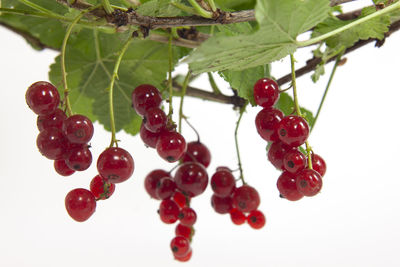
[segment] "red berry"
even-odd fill
[[[132,93],[132,98],[133,106],[136,111],[138,114],[143,116],[148,109],[154,107],[160,107],[161,101],[162,103],[162,98],[161,94],[158,90],[158,89],[151,85],[145,84],[137,86]]]
[[[296,149],[280,142],[273,142],[268,151],[268,158],[269,160],[275,168],[282,170],[284,169],[283,159],[285,154],[289,151]]]
[[[192,250],[190,249],[191,250],[187,253],[188,254],[182,257],[174,255],[174,258],[178,261],[182,262],[186,262],[190,260],[192,255]]]
[[[143,118],[143,123],[147,130],[154,133],[159,133],[164,129],[166,128],[167,120],[168,120],[167,116],[163,110],[157,107],[155,107],[147,110]]]
[[[187,162],[180,165],[176,172],[174,177],[177,187],[185,194],[191,197],[194,197],[204,192],[207,186],[208,182],[208,176],[206,170],[203,165],[193,162]]]
[[[164,223],[169,224],[175,223],[178,219],[179,213],[179,208],[177,204],[173,201],[169,199],[165,199],[167,200],[162,200],[159,207],[159,211],[160,218]]]
[[[211,156],[210,152],[207,147],[203,144],[197,141],[195,141],[187,144],[187,150],[183,158],[183,162],[197,162],[201,164],[205,167],[207,168],[209,165],[211,161]]]
[[[54,167],[57,173],[63,176],[68,176],[72,175],[75,171],[69,168],[65,162],[65,160],[64,159],[54,160]]]
[[[257,210],[255,210],[251,212],[250,213],[247,217],[247,221],[250,226],[255,229],[260,229],[265,225],[266,221],[266,219],[264,215],[261,211]]]
[[[280,110],[272,108],[263,108],[257,115],[255,120],[256,128],[260,136],[265,140],[270,142],[274,142],[279,141],[279,139],[277,131],[279,123],[282,119],[284,115]]]
[[[169,173],[165,171],[160,169],[157,169],[152,171],[145,177],[144,184],[145,188],[147,192],[152,198],[157,199],[161,199],[156,195],[156,191],[157,185],[161,178],[167,177],[171,177]]]
[[[146,126],[145,128],[143,122],[141,125],[140,132],[140,136],[145,145],[152,148],[156,148],[156,145],[159,137],[159,133],[154,133],[146,129]]]
[[[195,223],[197,219],[197,215],[195,211],[191,208],[190,207],[186,207],[180,210],[179,217],[180,223],[187,226],[193,226]]]
[[[268,78],[264,78],[257,81],[254,86],[254,98],[257,105],[267,108],[268,107],[272,107],[277,101],[279,97],[279,87],[277,83],[273,80]]]
[[[190,249],[190,241],[186,238],[182,236],[177,236],[171,240],[170,246],[174,256],[181,257],[185,256],[189,253]]]
[[[284,143],[288,145],[293,147],[297,147],[305,143],[309,135],[309,127],[307,122],[304,118],[297,116],[285,116],[281,121],[278,126],[278,130],[279,139]]]
[[[320,192],[323,182],[322,183],[322,178],[320,174],[314,170],[309,169],[305,169],[296,174],[296,182],[297,190],[302,194],[305,196],[313,196]]]
[[[249,212],[257,209],[260,203],[260,198],[258,193],[256,189],[252,187],[247,185],[243,185],[243,186],[236,188],[236,189],[233,194],[232,199],[232,206],[243,212]]]
[[[161,158],[171,163],[176,161],[180,159],[182,157],[186,150],[186,143],[184,137],[180,134],[176,132],[163,131],[160,135],[159,139],[158,139],[156,147],[157,151]]]
[[[58,92],[56,88],[50,83],[44,81],[40,81],[31,85],[28,89],[25,96],[27,104],[33,112],[39,115],[43,115],[51,113],[56,110],[56,109],[60,103],[60,97]]]
[[[216,168],[216,172],[221,171],[225,171],[232,172],[231,169],[225,166],[220,166]]]
[[[244,213],[241,211],[235,208],[230,211],[230,217],[232,222],[237,225],[241,225],[246,222],[246,217]]]
[[[292,201],[296,201],[302,198],[303,196],[297,189],[295,175],[287,171],[284,171],[279,177],[277,181],[277,187],[282,197],[286,198],[288,200]]]
[[[96,201],[94,196],[91,192],[87,190],[82,188],[78,188],[71,191],[67,194],[65,200],[65,204],[68,214],[75,220],[79,222],[85,221],[95,212],[96,206]]]
[[[172,200],[181,208],[183,208],[187,206],[189,201],[190,201],[189,197],[187,197],[182,193],[176,190],[172,196]]]
[[[54,128],[52,127],[62,130],[63,121],[67,119],[67,117],[63,110],[57,108],[56,110],[51,113],[43,115],[39,115],[37,119],[37,126],[40,132],[41,131],[45,129]]]
[[[68,119],[67,118],[64,122],[63,126],[63,130],[66,136],[70,142],[75,143],[83,144],[88,143],[91,139],[93,135],[94,131],[94,128],[92,123],[90,119],[83,115],[78,114],[70,116]]]
[[[320,156],[316,154],[313,154],[311,155],[312,159],[312,168],[316,171],[323,177],[326,172],[326,164],[323,158]]]
[[[101,153],[97,161],[97,169],[100,175],[107,180],[112,183],[120,183],[130,178],[133,173],[134,169],[134,161],[132,157],[129,152],[121,148],[117,147],[110,147]]]
[[[90,190],[93,194],[97,200],[102,200],[107,199],[114,193],[115,189],[115,184],[107,182],[106,180],[99,175],[96,175],[92,180],[90,184]]]
[[[184,225],[180,223],[176,225],[175,232],[176,236],[182,236],[190,240],[190,239],[192,235],[192,231],[191,227]]]
[[[74,170],[77,171],[83,171],[89,168],[92,162],[92,155],[88,147],[86,146],[85,146],[81,148],[77,148],[69,151],[65,160],[66,163],[69,168]]]
[[[291,150],[284,155],[283,161],[284,169],[290,172],[291,173],[295,173],[305,168],[306,166],[306,156],[301,152],[297,150]]]
[[[229,171],[221,170],[223,171],[218,171],[212,176],[211,181],[210,183],[215,195],[217,195],[221,197],[226,197],[231,195],[235,187],[235,179],[231,172]]]
[[[214,194],[213,194],[211,198],[211,204],[213,208],[217,213],[222,214],[226,214],[230,212],[232,208],[232,199],[230,196],[226,197],[219,197]]]
[[[52,160],[63,159],[66,152],[67,144],[67,140],[61,130],[54,128],[48,128],[50,129],[41,131],[37,137],[36,143],[39,150],[42,155]]]
[[[174,193],[176,189],[176,185],[174,181],[171,177],[165,177],[163,178],[162,178],[158,181],[156,189],[156,194],[159,200],[160,199],[169,199]]]

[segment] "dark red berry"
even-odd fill
[[[106,180],[99,175],[96,175],[92,180],[90,184],[90,190],[93,194],[97,200],[102,200],[107,199],[114,193],[115,189],[115,184],[107,182]]]
[[[85,221],[95,212],[96,206],[96,201],[94,195],[88,190],[82,188],[78,188],[71,191],[66,195],[65,202],[65,206],[69,215],[75,220],[79,222]]]
[[[277,83],[273,80],[268,78],[264,78],[257,81],[254,86],[254,98],[257,105],[267,108],[268,107],[272,107],[277,101],[279,97],[279,87]]]
[[[266,219],[264,215],[261,211],[257,210],[253,210],[255,211],[251,211],[247,217],[247,221],[250,226],[254,229],[260,229],[265,225],[266,221]]]
[[[305,169],[296,174],[296,182],[297,190],[302,194],[305,196],[313,196],[319,193],[322,187],[323,181],[322,183],[322,178],[320,174],[314,170],[309,169]]]
[[[185,140],[183,136],[177,132],[175,132],[163,131],[160,135],[160,136],[157,142],[156,148],[158,153],[160,157],[167,161],[171,163],[176,161],[180,159],[184,154],[186,151],[186,144]]]
[[[157,199],[161,199],[156,195],[156,191],[157,185],[161,178],[167,177],[171,177],[169,173],[165,171],[160,169],[157,169],[152,171],[145,177],[144,181],[144,185],[147,192],[151,197]]]
[[[232,222],[237,225],[241,225],[246,222],[246,218],[245,214],[241,211],[235,208],[234,208],[228,213],[230,213],[230,217]]]
[[[316,171],[323,177],[326,172],[326,164],[323,158],[320,156],[316,154],[313,154],[311,155],[312,159],[312,168]]]
[[[280,142],[273,142],[268,151],[268,158],[274,167],[280,170],[283,170],[284,168],[283,160],[284,156],[287,152],[296,149]]]
[[[182,262],[186,262],[190,260],[192,255],[192,251],[190,248],[190,250],[187,254],[187,255],[181,257],[179,256],[174,255],[174,258],[178,261]]]
[[[292,201],[296,201],[302,198],[304,196],[297,189],[296,183],[296,179],[294,174],[287,172],[289,171],[284,171],[279,177],[277,181],[277,187],[282,197],[287,199],[288,200]]]
[[[220,166],[216,168],[216,172],[221,171],[225,171],[232,172],[231,169],[225,166]]]
[[[157,107],[153,107],[155,108],[149,108],[145,113],[143,119],[143,123],[147,130],[154,133],[159,133],[166,128],[167,120],[168,120],[167,116],[163,110]]]
[[[260,203],[260,198],[258,193],[256,189],[252,187],[247,185],[243,185],[243,186],[236,188],[232,196],[232,206],[243,212],[249,212],[257,209]]]
[[[111,147],[103,151],[98,158],[97,163],[97,169],[100,175],[107,180],[112,183],[120,183],[130,178],[133,173],[134,169],[134,161],[132,157],[129,152],[121,148],[117,147]]]
[[[185,256],[189,253],[190,249],[190,241],[186,238],[182,236],[177,236],[171,240],[170,246],[172,251],[175,257],[176,256],[181,257]]]
[[[184,207],[188,206],[188,202],[190,201],[190,198],[185,196],[184,194],[176,190],[172,196],[172,200],[181,208],[185,208]]]
[[[50,83],[44,81],[40,81],[31,85],[28,89],[25,96],[27,104],[33,112],[39,115],[43,115],[48,114],[54,112],[60,103],[60,97],[58,92],[56,88]]]
[[[287,116],[282,119],[278,126],[278,135],[280,140],[287,145],[294,147],[297,147],[305,143],[309,135],[309,127],[307,122],[303,117],[296,116],[290,115],[292,116]]]
[[[190,207],[186,207],[182,209],[181,208],[179,215],[179,219],[181,224],[188,226],[193,226],[195,223],[197,219],[197,215],[195,211],[191,208]]]
[[[176,185],[173,179],[169,177],[165,177],[163,178],[162,178],[158,181],[156,189],[156,194],[159,200],[160,199],[169,199],[174,193],[176,189]]]
[[[182,236],[190,240],[190,239],[192,235],[192,231],[191,227],[184,225],[180,223],[176,225],[175,232],[176,236]]]
[[[63,110],[57,108],[56,110],[51,113],[43,115],[39,115],[37,119],[37,126],[40,132],[41,131],[45,129],[54,128],[52,127],[62,130],[63,121],[67,119],[67,117]]]
[[[141,125],[140,132],[140,136],[145,145],[152,148],[156,148],[156,145],[159,137],[159,133],[155,133],[151,132],[145,128],[143,122]]]
[[[270,142],[274,142],[279,141],[279,139],[277,131],[279,123],[282,119],[284,115],[280,110],[272,108],[263,108],[257,115],[255,120],[256,128],[260,136],[265,140]]]
[[[226,214],[230,212],[232,208],[232,199],[230,196],[226,197],[219,197],[214,194],[213,194],[211,198],[211,204],[213,208],[217,213],[222,214]]]
[[[52,160],[63,159],[66,152],[68,142],[61,130],[54,128],[49,128],[49,129],[41,131],[37,137],[36,143],[39,150],[42,155]]]
[[[218,171],[212,176],[211,181],[210,183],[215,195],[222,197],[226,197],[231,195],[235,187],[235,179],[231,172],[230,171],[222,170],[223,171]]]
[[[205,167],[207,168],[209,165],[211,161],[211,156],[210,152],[206,146],[199,142],[195,141],[187,144],[187,150],[183,158],[183,162],[191,162],[191,161],[200,163],[201,164]]]
[[[133,106],[136,111],[138,114],[143,116],[148,109],[154,107],[160,107],[161,101],[162,103],[162,98],[161,94],[158,90],[158,89],[151,85],[145,84],[137,86],[132,93],[132,98]]]
[[[174,177],[176,185],[177,185],[178,189],[190,197],[194,197],[204,192],[207,186],[208,182],[208,176],[206,170],[203,165],[193,162],[188,162],[182,164],[177,170]]]
[[[63,130],[66,136],[70,142],[75,143],[83,144],[88,143],[91,139],[93,135],[94,131],[94,128],[92,123],[90,119],[83,115],[78,114],[70,116],[68,119],[67,118],[64,122],[63,126]]]
[[[85,147],[74,149],[69,151],[65,160],[66,163],[69,168],[74,170],[77,171],[83,171],[89,168],[92,162],[92,154],[87,146],[83,146]]]
[[[165,199],[167,200],[162,200],[159,207],[159,214],[160,218],[164,223],[169,224],[175,223],[178,219],[179,213],[179,208],[177,204],[173,201],[169,199]]]
[[[306,157],[303,153],[297,150],[292,150],[287,152],[284,156],[283,161],[284,169],[290,172],[291,173],[295,173],[305,168],[306,166],[306,161],[307,163]]]
[[[75,171],[69,168],[65,162],[64,158],[59,160],[55,160],[54,163],[54,167],[57,173],[63,176],[68,176],[72,175]]]

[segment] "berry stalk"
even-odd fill
[[[181,97],[179,112],[179,121],[178,132],[181,133],[182,122],[183,114],[183,107],[184,97],[186,94],[186,90],[189,83],[190,77],[192,72],[189,70],[185,78],[182,86]]]
[[[237,154],[239,171],[240,171],[240,175],[239,177],[244,185],[247,183],[245,182],[243,172],[241,160],[239,147],[238,140],[238,129],[244,112],[245,112],[248,102],[240,109],[240,114],[238,119],[236,123],[236,126],[234,134],[235,138],[235,145]]]
[[[196,11],[197,14],[205,18],[212,18],[213,16],[212,12],[207,11],[202,8],[195,0],[188,0],[188,1],[193,7]]]

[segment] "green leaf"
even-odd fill
[[[256,1],[254,0],[215,0],[215,1],[218,6],[219,7],[224,10],[231,9],[236,10],[253,9],[255,5]]]
[[[244,34],[236,36],[214,36],[200,46],[189,58],[190,67],[194,73],[199,73],[209,71],[215,71],[232,70],[239,71],[248,68],[264,65],[276,60],[280,59],[296,50],[297,46],[296,37],[325,19],[330,11],[329,0],[288,0],[284,1],[278,0],[258,0],[256,8],[256,18],[259,24],[259,30],[252,34]]]
[[[175,2],[179,3],[180,1],[176,0],[170,1],[172,0],[153,0],[143,4],[138,7],[137,12],[142,15],[150,16],[165,17],[169,17],[176,16],[181,14],[181,10],[172,5],[171,2]]]

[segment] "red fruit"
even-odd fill
[[[232,208],[232,199],[230,196],[226,197],[219,197],[214,194],[213,194],[211,198],[211,204],[213,208],[217,213],[222,214],[226,214],[230,212]]]
[[[278,101],[279,95],[279,87],[277,83],[273,80],[268,78],[264,78],[257,81],[254,86],[254,98],[257,105],[261,106],[266,108],[271,107]]]
[[[67,140],[63,134],[62,131],[56,128],[48,128],[50,129],[41,131],[37,137],[36,143],[39,150],[42,155],[52,160],[63,159],[66,152],[67,144]]]
[[[297,150],[291,150],[284,155],[283,161],[284,169],[290,172],[291,173],[295,173],[305,168],[306,166],[306,161],[307,163],[306,157],[303,153]]]
[[[233,194],[232,199],[232,206],[243,212],[249,212],[257,209],[260,203],[260,198],[258,193],[257,190],[252,187],[247,185],[243,185],[243,186],[236,188],[236,189]]]
[[[73,143],[83,144],[88,143],[91,139],[93,135],[94,131],[94,128],[92,123],[90,119],[83,115],[78,114],[70,116],[68,119],[66,119],[63,124],[63,129],[64,133],[69,141]]]
[[[167,116],[163,110],[157,107],[152,107],[154,108],[149,108],[145,113],[143,119],[143,123],[147,130],[154,133],[159,133],[166,128],[166,125],[168,120]]]
[[[225,197],[230,196],[235,188],[235,179],[231,172],[230,171],[222,170],[223,171],[218,171],[212,176],[210,184],[211,184],[212,189],[214,192],[214,194],[220,197]]]
[[[190,239],[192,235],[192,231],[191,227],[183,225],[184,224],[178,223],[175,229],[175,232],[176,236],[182,236],[190,240]]]
[[[172,199],[180,208],[184,208],[185,207],[188,205],[188,201],[190,201],[191,200],[182,193],[178,191],[175,191],[172,197]]]
[[[69,168],[65,162],[64,158],[59,160],[55,160],[54,163],[54,167],[57,173],[63,176],[68,176],[72,175],[75,171]]]
[[[186,238],[182,236],[177,236],[171,240],[170,246],[174,256],[180,257],[184,257],[185,256],[189,253],[190,249],[190,241]]]
[[[97,200],[102,200],[107,199],[114,193],[115,189],[115,184],[110,183],[108,182],[103,178],[99,175],[96,175],[92,180],[90,184],[90,190],[93,194]]]
[[[295,175],[286,171],[284,171],[279,177],[277,181],[277,187],[282,197],[286,198],[288,200],[292,201],[296,201],[302,198],[304,196],[297,189]]]
[[[60,97],[58,92],[56,88],[50,83],[43,81],[38,81],[40,82],[33,83],[28,89],[25,96],[27,104],[33,112],[39,115],[43,115],[48,114],[54,112],[60,103]]]
[[[65,206],[69,215],[75,220],[79,222],[85,221],[95,212],[96,206],[96,201],[94,196],[91,192],[87,190],[82,188],[78,188],[71,191],[66,195],[65,202]]]
[[[268,158],[274,167],[280,170],[284,169],[283,159],[285,154],[289,151],[296,149],[280,142],[273,142],[268,151]]]
[[[314,170],[309,169],[305,169],[296,174],[296,182],[297,190],[302,194],[305,196],[313,196],[320,192],[322,185],[323,184],[321,175],[316,171]]]
[[[161,94],[158,90],[158,89],[151,85],[145,84],[137,86],[132,93],[132,98],[133,106],[136,111],[138,114],[143,116],[148,109],[154,107],[160,107],[161,101],[162,103],[162,98]]]
[[[309,135],[309,127],[307,122],[304,118],[297,116],[285,116],[281,121],[278,126],[278,135],[280,140],[287,145],[294,147],[297,147],[305,143]]]
[[[169,173],[165,171],[160,169],[157,169],[152,171],[145,177],[144,184],[145,188],[147,192],[151,197],[157,199],[161,199],[156,195],[156,191],[157,185],[160,179],[166,177],[171,177]]]
[[[77,171],[83,171],[89,168],[92,162],[92,155],[88,147],[84,146],[85,147],[74,149],[69,151],[65,160],[66,163],[69,168],[74,170]]]
[[[159,212],[160,218],[163,222],[167,224],[171,224],[175,223],[178,219],[179,213],[179,208],[177,204],[173,201],[169,199],[165,199],[167,200],[162,200],[159,207]]]
[[[274,142],[279,141],[279,139],[277,131],[279,123],[282,119],[284,115],[280,110],[272,108],[263,108],[257,115],[255,120],[256,128],[260,136],[265,140],[270,142]]]
[[[194,197],[204,192],[207,186],[208,182],[208,176],[206,170],[203,165],[193,162],[187,162],[180,165],[176,172],[174,177],[176,185],[177,185],[178,189],[182,191],[186,195],[190,197]]]
[[[211,160],[211,156],[210,152],[206,146],[199,142],[195,141],[187,144],[187,150],[183,158],[183,162],[197,162],[201,164],[205,167],[207,168],[209,165]]]
[[[176,189],[176,185],[174,181],[171,177],[163,177],[165,178],[161,178],[157,184],[156,190],[156,194],[159,200],[160,199],[169,199],[174,193]]]
[[[221,171],[225,171],[232,172],[231,169],[225,166],[220,166],[216,168],[216,172]]]
[[[230,217],[232,222],[237,225],[241,225],[241,224],[245,223],[246,219],[246,218],[245,214],[241,211],[235,208],[230,211]]]
[[[37,126],[40,132],[41,131],[51,128],[57,128],[61,130],[62,130],[63,121],[67,119],[67,117],[63,110],[57,108],[51,113],[44,115],[39,115],[37,119]]]
[[[176,132],[163,131],[160,135],[160,136],[157,142],[156,148],[158,153],[160,157],[167,161],[171,163],[176,161],[180,159],[184,154],[186,150],[186,143],[184,137],[180,134]]]
[[[182,262],[186,262],[190,260],[192,255],[192,251],[190,248],[190,250],[187,255],[186,255],[182,257],[181,257],[174,255],[174,258],[178,261]]]
[[[312,154],[311,156],[312,158],[312,166],[314,170],[318,172],[321,176],[322,178],[326,172],[326,164],[323,158],[320,156],[316,154]]]
[[[133,173],[134,169],[134,161],[132,157],[129,152],[121,148],[117,147],[110,147],[103,151],[100,155],[97,162],[97,169],[100,175],[107,180],[112,183],[120,183],[125,181],[130,178]]]
[[[180,223],[186,226],[193,226],[195,223],[197,219],[197,215],[195,211],[191,208],[190,207],[186,207],[182,209],[181,210],[178,217],[179,217]]]
[[[251,212],[250,213],[247,217],[247,221],[250,226],[255,229],[260,229],[265,225],[266,221],[266,219],[264,215],[261,211],[257,210],[255,210]]]
[[[155,133],[151,132],[145,128],[143,122],[141,125],[140,132],[140,136],[145,145],[152,148],[156,148],[156,145],[159,137],[159,133]]]

